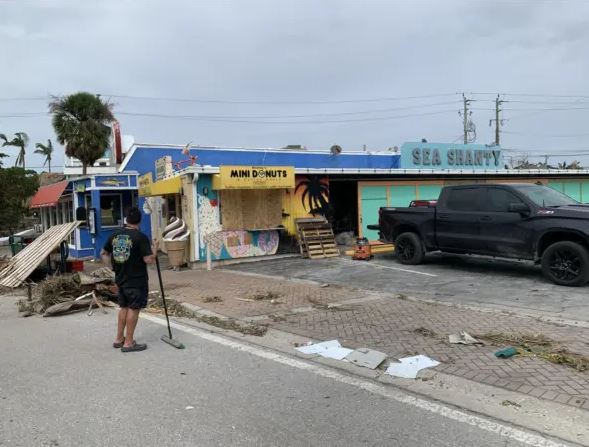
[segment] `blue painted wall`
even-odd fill
[[[400,167],[400,156],[393,154],[378,155],[372,154],[348,154],[332,155],[328,153],[323,153],[278,151],[274,152],[259,150],[230,150],[214,148],[191,148],[190,153],[198,156],[197,164],[202,165],[218,166],[224,165],[265,166],[293,166],[297,168],[368,169],[394,169]],[[150,171],[155,175],[155,161],[167,155],[171,155],[173,163],[188,159],[181,152],[181,148],[157,147],[147,147],[137,146],[125,169],[131,171],[136,171],[142,174]]]

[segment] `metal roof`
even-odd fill
[[[40,236],[10,260],[9,264],[5,268],[0,271],[0,286],[14,288],[20,286],[41,263],[45,262],[47,256],[57,248],[62,241],[66,240],[73,231],[81,224],[79,220],[74,222],[52,226]]]
[[[67,187],[70,181],[66,180],[60,182],[45,186],[39,188],[35,194],[32,198],[30,204],[30,208],[37,208],[54,206],[58,203],[59,199]]]

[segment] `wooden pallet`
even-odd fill
[[[335,239],[332,227],[324,218],[305,218],[303,219],[296,219],[295,221],[301,255],[305,258],[315,259],[339,256],[340,254]]]

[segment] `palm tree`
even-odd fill
[[[51,166],[52,154],[54,149],[52,143],[50,139],[47,140],[47,145],[45,145],[41,143],[37,143],[35,147],[37,148],[34,153],[43,155],[45,157],[45,161],[43,165],[44,167],[47,163],[49,173],[51,173]]]
[[[8,140],[5,134],[0,134],[0,139],[4,140],[2,147],[8,146],[12,146],[20,148],[20,150],[18,154],[15,162],[15,166],[21,165],[24,170],[26,168],[25,159],[26,147],[28,143],[29,139],[28,135],[24,132],[17,132],[12,140]]]
[[[302,191],[301,200],[303,207],[313,215],[319,214],[324,215],[327,213],[329,206],[329,187],[326,179],[317,175],[309,175],[299,182],[295,189],[295,195],[300,190]]]
[[[80,92],[61,98],[55,98],[49,105],[50,111],[53,115],[53,125],[59,143],[65,146],[65,151],[68,156],[76,158],[82,162],[84,176],[87,172],[87,166],[92,165],[103,155],[109,143],[110,131],[109,124],[115,120],[111,110],[113,106],[107,102],[103,102],[98,95],[85,92]]]

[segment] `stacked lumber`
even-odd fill
[[[40,236],[11,259],[8,265],[0,271],[0,286],[14,288],[20,286],[41,263],[43,263],[50,254],[59,247],[60,243],[68,238],[71,233],[81,224],[79,220],[74,222],[52,226]]]
[[[304,218],[295,220],[300,251],[303,257],[313,259],[333,257],[340,255],[332,228],[325,218]]]

